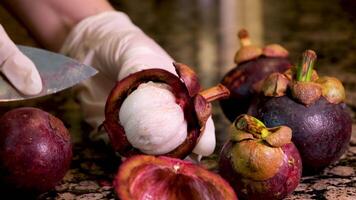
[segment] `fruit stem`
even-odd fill
[[[204,97],[205,100],[209,102],[211,102],[219,99],[228,97],[230,95],[230,91],[224,86],[222,84],[218,84],[218,85],[200,92],[199,94]]]
[[[314,63],[317,57],[315,52],[312,50],[306,50],[303,54],[302,64],[298,66],[297,71],[297,81],[308,82],[311,80],[312,75],[313,71]]]
[[[251,45],[251,43],[249,35],[247,30],[245,29],[241,29],[238,33],[238,37],[240,41],[241,46],[247,46]]]
[[[261,121],[254,117],[245,114],[240,116],[239,116],[234,123],[234,125],[236,128],[237,129],[251,134],[256,138],[261,138],[263,139],[270,135],[270,133],[266,127]]]

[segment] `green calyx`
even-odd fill
[[[246,140],[258,140],[267,142],[270,145],[274,147],[279,147],[291,142],[292,132],[290,128],[285,126],[276,127],[272,128],[268,128],[259,120],[251,116],[247,115],[240,115],[235,121],[232,126],[231,135],[231,140],[233,141],[240,142]]]
[[[312,50],[306,50],[303,54],[302,64],[297,67],[297,72],[296,77],[297,81],[305,82],[309,82],[311,80],[313,72],[314,64],[315,61],[317,57],[315,52]]]
[[[235,142],[231,150],[231,157],[234,169],[237,173],[241,174],[242,177],[258,181],[266,180],[275,176],[282,165],[284,161],[284,153],[281,147],[286,144],[291,142],[291,129],[285,126],[283,126],[272,128],[267,128],[260,120],[248,115],[240,115],[235,121],[232,126],[231,140]]]

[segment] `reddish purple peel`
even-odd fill
[[[291,129],[287,127],[283,126],[272,128],[267,128],[260,120],[248,115],[240,115],[233,124],[231,135],[231,139],[225,144],[220,154],[219,166],[220,174],[228,180],[238,194],[247,199],[281,199],[293,191],[299,183],[301,175],[301,159],[297,149],[291,142]]]
[[[162,156],[159,157],[140,155],[139,156],[131,157],[122,164],[116,177],[114,183],[114,188],[120,199],[125,200],[141,200],[149,198],[154,199],[163,199],[178,200],[182,199],[203,200],[217,200],[221,199],[238,200],[233,190],[226,181],[219,176],[203,168],[189,162]]]
[[[176,71],[185,84],[188,91],[190,97],[193,97],[198,94],[201,88],[200,87],[199,80],[194,71],[188,66],[184,64],[180,63],[173,63],[173,64],[176,69]]]
[[[265,200],[271,200],[282,199],[291,194],[298,185],[299,184],[302,172],[302,164],[300,156],[297,149],[292,142],[281,147],[284,155],[283,163],[276,174],[272,177],[266,180],[258,181],[244,177],[244,175],[239,173],[235,171],[231,162],[231,149],[233,145],[233,142],[227,142],[224,146],[220,155],[219,166],[219,172],[225,180],[227,180],[234,189],[238,196],[243,199],[256,200],[264,199]]]
[[[239,115],[247,112],[247,110],[251,103],[253,99],[260,91],[260,87],[254,87],[263,80],[270,74],[274,72],[283,72],[291,67],[290,61],[285,58],[274,58],[260,57],[257,59],[246,62],[240,64],[227,73],[224,77],[221,83],[229,89],[231,93],[228,99],[224,99],[220,101],[220,105],[224,113],[231,122]]]
[[[194,100],[194,104],[195,110],[197,114],[198,120],[201,127],[205,127],[206,122],[209,117],[211,116],[212,108],[211,103],[208,103],[204,97],[198,94],[198,95],[195,96]]]
[[[194,104],[188,93],[187,88],[181,80],[173,74],[167,71],[160,69],[148,69],[133,74],[118,82],[112,90],[107,100],[105,111],[105,120],[103,124],[105,129],[109,133],[110,140],[114,149],[124,156],[129,156],[141,153],[138,149],[134,148],[127,140],[124,129],[120,123],[120,120],[118,114],[123,102],[127,96],[141,84],[150,81],[167,83],[171,88],[172,92],[175,96],[177,104],[180,105],[184,112],[184,116],[188,123],[188,134],[186,139],[182,144],[172,151],[164,155],[183,158],[187,156],[193,149],[200,134],[199,130],[200,128],[194,109]]]
[[[45,192],[53,188],[64,176],[70,166],[72,155],[72,147],[69,133],[62,122],[57,118],[39,109],[27,107],[28,108],[18,108],[5,113],[0,120],[0,170],[2,186],[7,186],[18,191],[34,193],[40,193]]]

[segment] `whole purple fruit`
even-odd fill
[[[238,35],[240,39],[241,47],[235,56],[235,62],[237,66],[231,70],[223,77],[222,84],[230,90],[230,97],[220,101],[220,105],[226,117],[232,122],[238,115],[246,113],[254,96],[259,93],[261,84],[268,75],[274,72],[283,72],[290,68],[291,64],[288,58],[288,51],[278,44],[271,44],[266,46],[262,49],[251,44],[247,31],[243,29],[240,30]]]
[[[0,177],[2,184],[5,184],[11,188],[31,193],[40,193],[45,192],[51,189],[62,179],[69,168],[72,157],[72,147],[69,133],[61,121],[50,114],[39,109],[27,107],[14,109],[4,114],[0,119]]]
[[[301,66],[293,69],[284,74],[274,74],[267,78],[263,88],[264,96],[259,99],[256,104],[251,105],[249,113],[257,117],[269,127],[284,125],[289,126],[293,131],[293,136],[292,140],[297,147],[302,157],[304,174],[313,174],[319,172],[333,162],[338,160],[345,151],[350,140],[352,123],[351,118],[346,110],[346,106],[343,102],[345,98],[345,92],[341,82],[335,78],[331,77],[318,77],[317,73],[313,70],[313,65],[316,55],[314,51],[308,50],[304,54],[303,62]],[[274,90],[279,87],[279,91]]]
[[[262,199],[267,200],[282,199],[294,191],[300,181],[302,170],[302,165],[300,156],[297,149],[291,141],[292,133],[290,128],[283,126],[267,129],[262,122],[251,116],[246,115],[242,115],[237,118],[232,127],[231,138],[224,146],[220,154],[219,163],[219,172],[231,185],[241,199],[258,200]]]

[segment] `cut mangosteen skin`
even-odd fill
[[[8,112],[3,115],[0,120],[0,174],[1,183],[10,188],[27,192],[32,194],[45,192],[51,189],[62,179],[69,168],[72,157],[72,147],[68,131],[59,119],[39,109],[33,108],[19,108]]]
[[[303,162],[303,173],[307,175],[319,172],[330,164],[338,160],[342,154],[346,151],[351,135],[352,122],[351,118],[345,109],[346,107],[345,103],[337,104],[330,104],[323,96],[313,104],[308,106],[298,103],[287,96],[273,98],[265,97],[261,97],[257,103],[251,106],[249,113],[262,121],[268,127],[273,127],[282,125],[289,126],[293,132],[292,140],[297,147],[301,155]]]
[[[233,69],[226,74],[221,82],[225,86],[230,90],[230,97],[226,99],[220,101],[220,105],[225,115],[232,123],[238,115],[246,113],[254,96],[259,92],[258,84],[263,80],[270,74],[274,72],[283,72],[290,68],[291,64],[288,58],[275,57],[277,58],[261,56],[257,58],[246,62],[241,63]]]
[[[258,200],[273,200],[282,199],[292,193],[299,183],[302,173],[302,164],[301,159],[299,153],[297,149],[293,143],[289,143],[282,146],[281,148],[285,155],[283,163],[278,172],[272,177],[266,180],[260,181],[253,180],[245,178],[236,172],[233,168],[233,164],[231,156],[231,150],[233,146],[234,142],[228,141],[224,146],[220,154],[219,161],[219,174],[228,181],[238,195],[239,199]]]
[[[217,174],[216,174],[190,162],[169,157],[161,156],[157,157],[146,155],[137,155],[129,158],[120,166],[118,173],[114,180],[114,189],[119,198],[123,200],[159,199],[180,200],[186,199],[195,200],[237,200],[236,194],[228,183]]]

